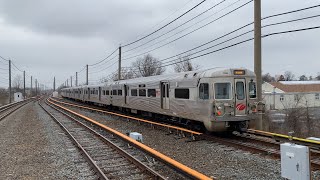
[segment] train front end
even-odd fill
[[[244,131],[250,126],[254,124],[257,117],[258,107],[257,95],[256,86],[256,78],[255,73],[251,71],[246,69],[230,69],[230,70],[223,72],[222,75],[212,78],[213,84],[213,100],[211,106],[210,120],[204,123],[208,131],[220,132],[229,131]]]

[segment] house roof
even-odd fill
[[[285,92],[320,92],[320,81],[281,81],[277,82],[270,82],[271,85]]]

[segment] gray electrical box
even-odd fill
[[[129,137],[134,139],[140,142],[143,142],[142,134],[135,132],[131,132],[129,135]]]
[[[281,176],[288,179],[293,180],[310,180],[310,161],[309,148],[305,146],[288,143],[284,143],[280,145],[281,157]]]

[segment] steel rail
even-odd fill
[[[258,130],[250,129],[248,129],[247,133],[256,135],[263,136],[275,139],[275,140],[287,142],[290,141],[298,144],[302,144],[308,146],[313,149],[320,150],[320,142],[318,141],[312,140],[296,137],[291,136],[293,137],[287,135],[270,132]]]
[[[52,102],[50,98],[48,101],[52,104],[72,114],[77,117],[81,118],[111,133],[126,141],[132,145],[136,147],[150,155],[159,160],[170,166],[178,172],[180,172],[185,175],[191,178],[196,179],[201,179],[208,180],[213,178],[208,177],[205,175],[186,166],[180,163],[161,153],[137,141],[113,129],[107,126],[96,121],[81,114],[75,112],[71,110],[53,102]]]
[[[40,101],[38,101],[38,103],[43,110],[61,127],[66,134],[75,144],[78,149],[82,152],[83,152],[85,158],[90,164],[98,175],[99,177],[99,178],[107,180],[108,179],[104,174],[100,168],[99,168],[95,162],[90,156],[88,153],[83,147],[76,139],[66,127],[51,113],[45,108],[41,105]],[[47,105],[51,107],[49,104]],[[52,108],[54,108],[53,106]]]
[[[12,103],[1,108],[0,111],[0,121],[2,120],[14,112],[30,102],[30,100],[31,100],[33,99],[28,99],[26,100],[14,103]],[[4,115],[1,115],[2,114]]]
[[[188,133],[191,135],[192,139],[196,139],[195,135],[199,137],[202,133],[184,128],[176,126],[155,122],[148,120],[131,116],[108,111],[94,108],[86,106],[74,104],[72,103],[68,103],[56,100],[52,98],[49,98],[52,100],[59,103],[66,105],[80,108],[95,111],[97,112],[109,114],[117,116],[134,120],[141,122],[147,123],[149,124],[158,126],[175,130],[186,133]]]
[[[52,105],[47,104],[70,119],[74,121],[80,125],[84,127],[95,135],[105,143],[127,159],[132,163],[138,167],[144,172],[155,179],[166,179],[163,177],[155,171],[147,166],[137,159],[131,155],[106,138],[99,133],[94,130],[88,126],[66,113],[61,110],[57,109],[56,107],[52,107]]]

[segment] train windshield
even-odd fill
[[[231,89],[231,83],[215,83],[215,99],[231,99],[230,95]]]
[[[249,82],[249,97],[252,98],[256,98],[256,83],[254,82]]]

